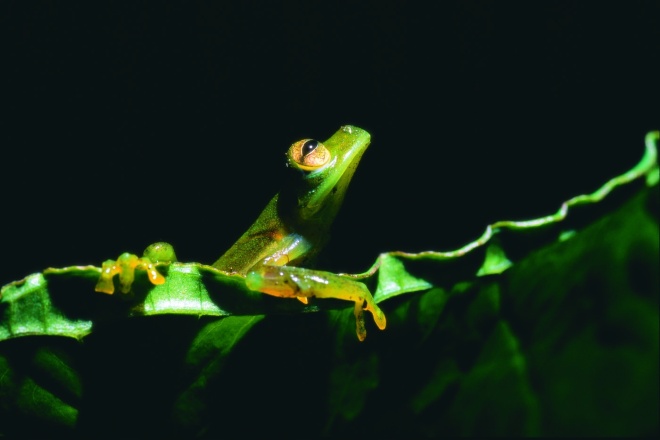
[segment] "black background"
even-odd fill
[[[641,157],[645,132],[660,128],[658,102],[659,2],[446,2],[414,5],[388,1],[354,2],[223,2],[181,4],[169,2],[102,5],[41,2],[2,2],[0,20],[2,39],[0,146],[2,284],[50,266],[97,263],[126,251],[139,253],[150,243],[162,240],[172,243],[182,261],[214,262],[250,224],[277,189],[285,151],[292,142],[305,137],[325,139],[345,123],[359,126],[372,133],[372,146],[364,156],[337,222],[321,268],[351,272],[365,270],[381,250],[450,250],[478,236],[488,222],[549,214],[567,197],[592,191],[607,179],[630,168]]]

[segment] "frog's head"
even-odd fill
[[[342,202],[351,179],[363,154],[371,142],[369,133],[357,127],[348,125],[343,127],[324,143],[310,139],[304,139],[293,144],[287,152],[287,162],[290,178],[285,193],[290,197],[295,197],[295,216],[301,221],[307,223],[330,223],[334,218]]]

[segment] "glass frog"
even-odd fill
[[[279,193],[273,197],[256,220],[234,245],[212,265],[227,274],[242,276],[248,289],[283,298],[295,298],[306,304],[309,298],[334,298],[353,302],[357,336],[361,342],[366,336],[364,311],[370,311],[379,330],[386,327],[386,317],[377,305],[367,287],[359,281],[328,272],[303,267],[304,263],[320,251],[328,239],[330,228],[341,206],[349,184],[362,156],[370,143],[370,133],[360,128],[348,125],[342,127],[324,143],[309,138],[292,143],[286,155],[287,176]],[[149,247],[143,258],[126,252],[115,261],[109,260],[103,264],[102,273],[96,287],[97,292],[114,293],[113,276],[118,275],[123,293],[130,291],[136,269],[147,270],[151,283],[162,284],[166,280],[155,268],[155,260],[174,261],[176,257],[166,244]]]

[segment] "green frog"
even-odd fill
[[[361,342],[366,336],[364,310],[371,313],[378,328],[386,328],[386,318],[363,283],[334,273],[306,268],[305,263],[322,249],[328,239],[331,226],[340,208],[350,182],[362,156],[370,143],[370,133],[360,128],[346,124],[325,142],[305,138],[292,144],[286,154],[287,173],[280,192],[273,197],[256,220],[229,250],[224,253],[212,266],[227,274],[242,276],[248,289],[279,297],[294,298],[306,304],[309,298],[334,298],[353,302],[357,337]],[[150,246],[143,257],[125,253],[117,261],[109,260],[104,263],[96,291],[114,293],[113,276],[119,274],[122,292],[129,292],[136,270],[147,270],[151,283],[162,284],[166,280],[156,269],[155,262],[176,260],[171,246],[162,243]]]

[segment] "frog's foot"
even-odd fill
[[[356,319],[356,332],[359,340],[362,341],[366,338],[366,331],[364,315],[365,310],[370,311],[379,330],[385,329],[386,325],[386,318],[382,310],[375,304],[369,292],[369,296],[355,302],[354,314]]]
[[[366,329],[364,315],[365,310],[370,311],[378,328],[382,330],[386,327],[386,319],[384,314],[374,301],[372,295],[364,284],[332,273],[288,266],[276,266],[264,265],[248,273],[246,277],[246,285],[249,289],[275,296],[287,298],[295,298],[306,304],[309,297],[325,298],[334,298],[355,302],[354,314],[356,321],[356,331],[358,339],[362,342],[366,337]]]
[[[114,293],[114,286],[113,277],[118,274],[122,293],[128,293],[130,290],[135,277],[135,269],[147,271],[149,280],[155,285],[164,284],[165,278],[156,270],[155,265],[149,258],[145,257],[141,258],[134,254],[124,253],[116,260],[108,260],[103,263],[100,277],[95,287],[95,291],[102,292],[110,294]]]

